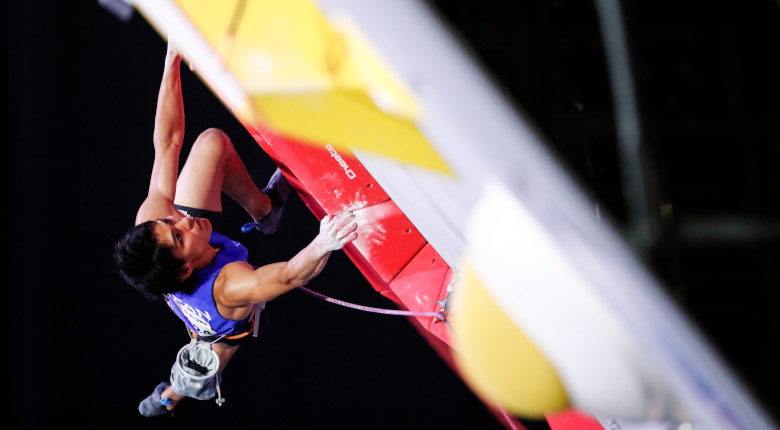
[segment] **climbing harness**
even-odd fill
[[[221,380],[220,361],[218,356],[211,346],[222,339],[238,339],[250,334],[250,331],[236,335],[223,335],[213,340],[204,340],[185,323],[185,328],[191,341],[181,348],[172,367],[170,380],[175,392],[180,395],[201,400],[207,400],[216,397],[216,402],[220,407],[225,402],[220,389]],[[261,312],[265,307],[265,303],[260,303],[253,306],[251,321],[253,326],[251,332],[253,337],[257,337]],[[161,399],[161,404],[166,405],[165,401],[169,399]]]
[[[440,312],[419,312],[398,310],[384,309],[359,305],[332,298],[311,290],[304,287],[297,288],[311,295],[319,298],[331,303],[350,308],[368,312],[391,315],[406,316],[428,317],[432,317],[436,323],[444,321],[446,322],[446,312],[443,308]]]

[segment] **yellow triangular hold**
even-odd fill
[[[414,96],[373,51],[354,25],[345,19],[332,24],[310,0],[229,0],[216,2],[211,0],[175,0],[177,4],[215,51],[214,59],[231,72],[255,103],[255,114],[242,120],[269,126],[283,134],[293,136],[308,142],[329,143],[337,147],[362,149],[399,161],[450,174],[451,170],[416,126],[423,116]]]
[[[453,355],[459,369],[471,388],[485,401],[496,402],[513,415],[534,419],[542,419],[546,413],[560,411],[569,407],[569,400],[564,386],[554,366],[537,347],[521,328],[516,325],[496,300],[476,272],[468,257],[462,265],[460,276],[453,294],[453,301],[448,313],[455,335],[457,346]]]
[[[262,107],[263,111],[273,126],[283,134],[309,142],[328,143],[341,148],[358,148],[373,152],[393,159],[450,174],[448,166],[442,161],[425,138],[409,120],[385,114],[377,111],[369,97],[363,91],[327,91],[314,93],[255,96],[256,104]]]

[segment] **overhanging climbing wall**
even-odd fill
[[[268,129],[259,129],[253,125],[245,124],[256,141],[281,169],[311,211],[320,219],[326,215],[352,210],[358,222],[358,239],[343,249],[375,289],[403,309],[415,312],[441,312],[453,271],[352,153],[347,149],[336,149],[328,143],[303,142],[282,136]],[[446,344],[451,345],[451,337],[445,325],[431,317],[416,317],[421,326]],[[447,353],[439,347],[441,353]]]
[[[171,38],[187,60],[283,170],[315,216],[352,209],[363,223],[360,239],[344,250],[376,290],[408,310],[435,312],[455,279],[455,295],[476,292],[493,311],[465,319],[470,301],[458,301],[461,313],[448,309],[458,337],[457,355],[445,348],[453,343],[444,324],[417,320],[420,331],[445,358],[468,356],[476,361],[457,363],[473,388],[518,414],[537,415],[570,405],[616,418],[689,420],[714,428],[772,428],[770,423],[707,343],[692,327],[610,226],[594,218],[588,198],[547,151],[530,123],[510,105],[423,3],[409,0],[376,3],[360,0],[133,0],[136,6],[164,37]],[[527,409],[523,408],[556,390],[565,393]],[[490,373],[485,358],[502,365],[506,371]],[[548,381],[534,385],[539,368],[547,369]],[[475,335],[465,342],[469,327]],[[488,333],[493,342],[481,343]]]

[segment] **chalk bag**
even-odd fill
[[[176,361],[171,370],[171,382],[173,389],[177,394],[201,400],[206,400],[217,397],[216,403],[221,406],[226,399],[222,398],[219,385],[221,381],[221,373],[219,369],[219,358],[209,343],[205,342],[193,337],[190,342],[179,350]]]

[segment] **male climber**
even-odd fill
[[[235,200],[254,220],[248,225],[268,234],[273,233],[278,226],[283,205],[291,188],[278,169],[263,192],[255,186],[227,136],[217,129],[209,129],[199,135],[179,176],[179,158],[184,132],[184,114],[180,80],[181,56],[169,42],[158,100],[153,138],[155,155],[148,195],[139,208],[134,227],[116,243],[114,255],[121,277],[149,298],[164,298],[173,311],[204,341],[210,342],[219,359],[220,373],[253,328],[253,309],[288,291],[304,285],[321,272],[331,252],[340,249],[357,237],[354,215],[349,212],[322,218],[319,233],[312,242],[290,260],[255,268],[246,262],[247,250],[241,244],[215,232],[222,210],[221,191]],[[138,407],[145,417],[168,413],[184,396],[176,393],[169,382],[162,382]],[[197,318],[207,313],[209,318]]]

